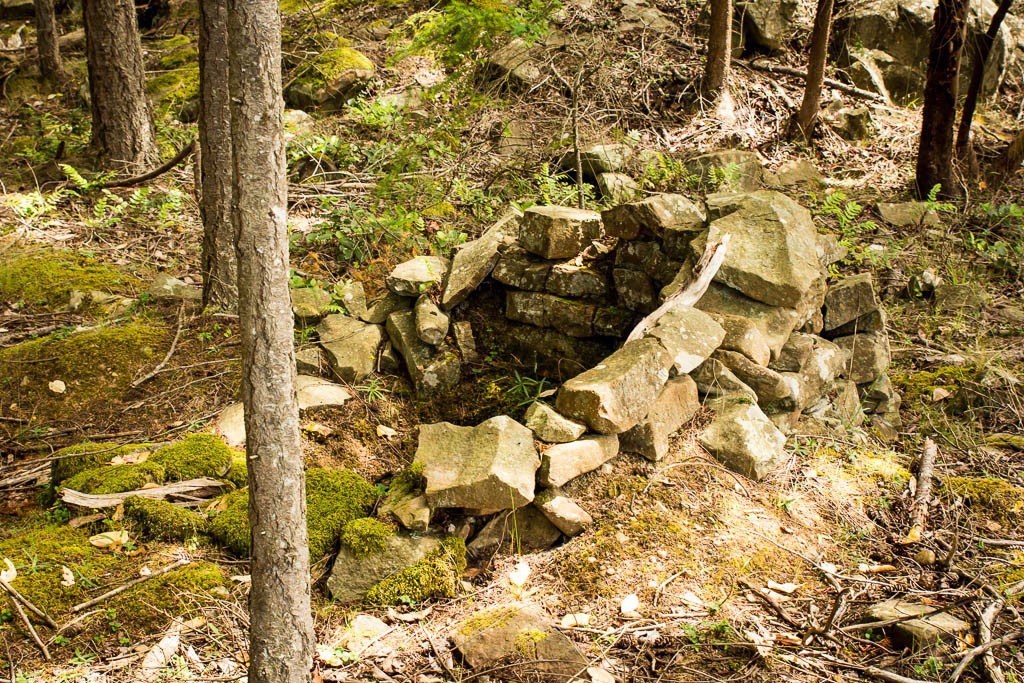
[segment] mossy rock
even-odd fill
[[[368,604],[380,606],[416,603],[431,599],[441,599],[454,597],[457,593],[461,576],[466,567],[466,548],[463,540],[456,536],[448,536],[442,542],[440,547],[430,553],[417,563],[378,583],[367,593],[365,600]]]
[[[354,520],[346,524],[342,531],[340,539],[343,544],[357,556],[364,556],[379,552],[385,548],[387,539],[396,533],[395,526],[380,521],[375,518],[366,517]]]
[[[376,493],[373,487],[357,474],[349,470],[312,468],[306,472],[307,524],[311,562],[317,562],[333,552],[343,529],[351,521],[365,516],[375,501]],[[226,495],[224,508],[211,522],[210,533],[219,542],[239,557],[247,557],[250,552],[250,534],[248,518],[248,489],[242,489]]]
[[[15,405],[8,413],[29,419],[31,424],[44,424],[53,420],[72,420],[84,415],[96,418],[118,408],[128,391],[132,379],[145,368],[151,368],[160,357],[168,338],[167,330],[139,321],[116,327],[104,327],[66,335],[57,333],[0,350],[0,393],[8,406]],[[48,387],[53,380],[62,380],[66,385],[64,393],[56,393]]]
[[[53,308],[66,305],[73,290],[89,291],[97,290],[109,293],[116,293],[136,285],[136,279],[111,267],[89,258],[63,251],[47,250],[33,250],[6,256],[0,263],[0,303],[10,304],[20,302],[28,305]]]
[[[203,515],[164,500],[155,500],[131,495],[123,504],[124,518],[132,523],[147,538],[171,541],[188,541],[208,531],[209,522]]]
[[[248,477],[247,464],[244,455],[237,455],[233,457],[230,467],[223,478],[231,483],[238,489],[245,488],[248,483]]]
[[[63,482],[62,487],[83,493],[99,495],[139,490],[148,484],[162,484],[165,480],[165,468],[159,464],[149,460],[143,462],[113,465],[103,465],[82,471]]]
[[[138,576],[143,563],[154,569],[172,560],[155,559],[151,554],[128,555],[95,548],[88,543],[88,535],[80,530],[47,522],[40,516],[18,535],[0,541],[0,557],[9,557],[19,570],[12,586],[60,623],[70,621],[72,606]],[[150,579],[103,603],[102,608],[78,623],[74,637],[50,646],[58,660],[67,660],[87,641],[90,649],[117,646],[123,641],[138,642],[146,636],[162,633],[173,616],[189,617],[210,591],[228,586],[228,580],[221,568],[209,562],[198,561],[164,575]],[[25,652],[37,654],[20,625],[12,624],[11,628],[25,640]],[[75,581],[71,586],[61,582],[64,565],[72,571]]]
[[[979,372],[976,368],[964,366],[946,366],[939,369],[902,374],[895,374],[892,382],[901,389],[905,400],[931,400],[936,389],[942,389],[955,393],[962,387],[978,382]]]
[[[288,85],[284,94],[286,103],[293,108],[308,109],[318,107],[326,109],[338,109],[356,94],[375,73],[375,66],[365,55],[350,47],[343,45],[322,52],[309,62],[298,65],[297,75]]]
[[[85,442],[61,449],[54,454],[54,461],[51,468],[51,483],[55,487],[75,475],[86,470],[109,464],[115,457],[121,457],[149,448],[148,444],[131,444],[115,447],[105,443]]]
[[[176,69],[190,65],[198,64],[198,48],[187,35],[177,35],[162,41],[156,49],[160,51],[161,55],[156,63],[157,67],[162,70]]]
[[[1014,525],[1024,521],[1024,490],[1003,479],[992,477],[948,477],[942,483],[940,493],[945,499],[962,498],[975,512],[1005,525]]]
[[[220,436],[204,433],[191,435],[179,442],[165,447],[154,453],[148,460],[164,467],[166,474],[165,481],[183,481],[199,478],[222,478],[228,474],[235,460],[236,453],[224,443]]]
[[[185,66],[167,71],[148,80],[146,88],[149,95],[159,110],[176,114],[188,109],[193,109],[192,105],[198,101],[200,89],[199,73],[198,64],[194,62]]]

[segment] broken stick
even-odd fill
[[[27,609],[38,617],[48,626],[54,629],[57,629],[57,624],[49,615],[26,598],[15,589],[7,581],[0,581],[0,585],[9,595],[11,599],[24,605]]]
[[[76,613],[94,606],[131,588],[152,578],[163,575],[177,568],[191,563],[191,559],[180,559],[169,565],[143,576],[138,577],[127,582],[96,597],[74,606],[70,610],[71,613]]]
[[[35,643],[41,650],[46,661],[51,661],[51,656],[45,644],[41,639],[25,612],[20,602],[10,593],[8,597]]]
[[[922,538],[927,520],[929,502],[931,497],[933,473],[937,455],[937,446],[931,438],[926,438],[924,445],[917,481],[917,488],[911,527],[907,534],[899,543],[906,545],[919,542]]]
[[[198,498],[210,498],[223,492],[229,486],[225,481],[209,478],[199,478],[151,488],[112,494],[86,494],[66,488],[61,490],[61,500],[66,504],[80,508],[97,509],[116,507],[129,497],[134,496],[158,500],[181,499],[194,500]]]

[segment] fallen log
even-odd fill
[[[111,494],[87,494],[66,488],[61,490],[61,500],[71,506],[90,509],[103,509],[117,506],[129,497],[134,496],[158,500],[167,500],[171,502],[211,498],[224,492],[230,486],[227,482],[209,478],[199,478],[150,488]]]
[[[919,542],[923,535],[928,515],[928,507],[931,496],[933,473],[937,457],[937,446],[931,438],[926,438],[924,444],[918,476],[916,495],[912,519],[912,525],[906,536],[900,540],[901,544],[906,545]]]

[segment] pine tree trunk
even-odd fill
[[[965,40],[966,22],[969,0],[939,0],[934,17],[934,27],[929,50],[929,58],[923,102],[922,127],[916,169],[916,190],[919,197],[926,197],[935,185],[941,186],[943,196],[958,196],[960,192],[953,173],[953,136],[958,94],[958,78],[963,45]]]
[[[820,99],[825,73],[832,23],[834,0],[819,0],[817,7],[811,39],[806,81],[802,103],[797,119],[797,128],[805,140],[809,140],[813,134],[820,108]]]
[[[115,164],[144,166],[156,160],[153,124],[145,91],[145,76],[141,44],[133,0],[84,0],[83,7],[92,119],[92,145],[102,158]]]
[[[287,190],[284,147],[279,14],[277,0],[228,0],[231,116],[234,179],[232,216],[237,236],[239,310],[242,347],[242,399],[245,409],[246,445],[249,479],[249,514],[252,538],[250,609],[250,663],[248,678],[251,683],[307,683],[310,679],[314,640],[310,601],[310,576],[303,471],[294,380],[293,324],[288,285]]]
[[[732,24],[733,4],[732,0],[710,0],[710,22],[707,52],[703,83],[704,94],[710,99],[716,99],[726,87],[730,68],[732,44]]]
[[[57,26],[55,4],[54,0],[35,0],[35,23],[37,39],[37,50],[38,62],[41,78],[51,84],[58,84],[64,80],[64,75],[58,42],[59,34]]]
[[[235,236],[231,221],[232,177],[231,120],[229,86],[227,0],[203,0],[200,4],[199,51],[200,97],[199,135],[200,149],[200,211],[204,228],[202,247],[203,304],[232,311],[237,307],[237,262],[235,252]]]
[[[973,45],[973,62],[971,76],[961,115],[956,141],[956,158],[965,166],[970,169],[973,177],[976,166],[971,140],[971,126],[982,86],[986,64],[1002,23],[1012,4],[1012,0],[1001,0],[985,34],[977,39]]]

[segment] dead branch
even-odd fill
[[[747,62],[738,60],[737,63],[756,71],[792,76],[806,80],[806,73],[796,68],[779,65],[766,64],[754,61]],[[884,103],[886,99],[882,95],[858,88],[854,86],[829,78],[825,78],[824,83],[836,89],[858,97]]]
[[[992,639],[992,628],[995,620],[1005,603],[997,600],[989,605],[981,614],[978,627],[979,641],[984,644]],[[990,650],[981,655],[983,666],[990,679],[995,683],[1005,683],[1005,677],[999,664]]]
[[[73,606],[70,610],[71,613],[76,613],[97,605],[129,589],[134,586],[156,577],[163,575],[179,567],[187,565],[191,563],[190,559],[184,558],[176,561],[169,565],[143,576],[138,577],[127,582],[96,597]]]
[[[35,643],[41,650],[46,661],[51,661],[51,656],[44,642],[42,641],[33,625],[32,625],[21,604],[13,595],[9,595],[9,599]]]
[[[983,655],[1000,646],[1014,641],[1020,638],[1024,633],[1024,629],[1019,629],[997,639],[990,639],[973,648],[967,652],[949,678],[949,683],[956,683],[973,660],[979,655]]]
[[[177,326],[175,334],[169,349],[164,357],[151,372],[131,383],[131,388],[137,388],[147,381],[159,374],[169,361],[175,351],[180,338],[183,326],[185,305],[184,301],[179,308],[177,318]]]
[[[662,316],[676,305],[693,306],[703,297],[725,259],[728,248],[728,244],[731,236],[726,234],[718,244],[708,244],[693,271],[693,278],[689,284],[670,296],[654,311],[639,322],[629,335],[626,341],[633,341],[641,338],[657,321]]]
[[[56,629],[58,624],[44,611],[22,595],[6,581],[0,581],[0,585],[10,596],[13,600],[18,601],[26,607],[31,612],[41,619],[47,626]]]
[[[97,186],[103,189],[126,187],[134,186],[153,179],[165,173],[175,167],[185,159],[195,150],[196,140],[194,139],[181,148],[174,157],[155,169],[140,175],[118,180],[103,183]]]
[[[911,527],[907,534],[899,543],[906,545],[921,541],[927,519],[929,501],[931,497],[933,473],[937,454],[937,446],[931,438],[926,438],[924,445],[918,476],[917,489]]]
[[[129,497],[135,496],[158,500],[180,500],[202,498],[210,498],[223,492],[227,485],[224,481],[208,478],[199,478],[157,487],[113,494],[87,494],[65,488],[61,492],[61,498],[64,503],[80,508],[97,509],[116,507]]]

